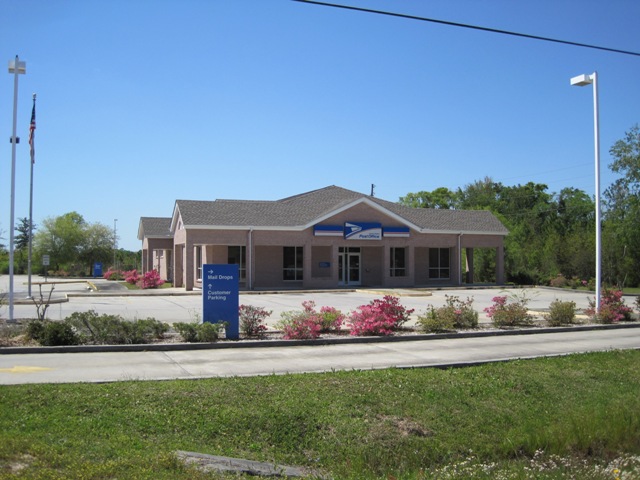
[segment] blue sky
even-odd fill
[[[0,81],[0,130],[6,136],[0,155],[0,229],[8,239],[10,203],[10,178],[13,78],[5,67],[16,54],[27,63],[27,75],[20,75],[16,188],[16,218],[29,216],[29,151],[27,143],[32,93],[38,93],[37,114],[34,222],[76,210],[88,221],[117,226],[119,247],[138,251],[137,232],[140,216],[171,216],[176,199],[277,199],[334,184],[368,194],[372,182],[378,197],[394,201],[409,192],[447,187],[453,190],[488,176],[507,185],[542,182],[554,193],[569,185],[594,194],[593,109],[592,87],[570,87],[571,76],[599,71],[603,191],[611,182],[609,148],[640,120],[640,57],[619,54],[283,0],[4,0],[0,26],[0,59],[5,65]],[[508,0],[334,0],[341,3],[640,52],[640,2],[633,0],[539,0],[533,3]]]

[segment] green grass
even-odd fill
[[[337,479],[375,478],[396,479],[442,478],[573,478],[614,479],[612,467],[640,470],[640,459],[621,460],[621,455],[640,455],[640,351],[619,351],[503,363],[451,370],[424,369],[353,372],[159,382],[132,381],[106,384],[0,386],[0,478],[67,479],[164,479],[237,478],[196,472],[181,465],[172,454],[176,449],[317,468]]]

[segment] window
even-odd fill
[[[283,280],[288,281],[299,281],[303,280],[303,247],[283,247]]]
[[[404,248],[391,247],[390,252],[390,277],[402,277],[406,276],[405,255],[406,249]]]
[[[237,264],[239,267],[239,275],[240,281],[246,281],[246,246],[228,246],[228,255],[227,264]]]
[[[202,259],[202,246],[197,245],[199,246],[195,246],[195,254],[196,276],[196,280],[201,282],[202,278],[202,272],[203,268]]]
[[[450,279],[450,248],[429,248],[429,279]]]

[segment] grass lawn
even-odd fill
[[[640,478],[640,351],[617,351],[493,364],[460,369],[391,369],[375,371],[156,382],[134,381],[102,384],[0,386],[0,478],[67,479],[186,479],[238,477],[200,473],[183,466],[172,452],[183,450],[317,468],[334,479],[557,478],[595,479]]]

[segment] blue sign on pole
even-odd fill
[[[226,338],[231,339],[239,339],[239,266],[236,264],[205,264],[203,267],[203,322],[215,323],[226,322]]]

